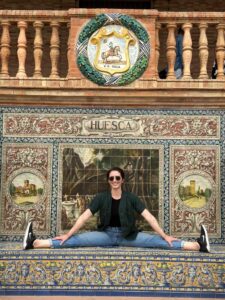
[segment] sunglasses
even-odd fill
[[[111,176],[107,179],[109,179],[109,181],[113,181],[115,178],[116,181],[120,181],[121,180],[121,176]]]

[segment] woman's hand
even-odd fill
[[[61,245],[72,236],[79,231],[79,230],[86,222],[92,215],[92,213],[90,209],[88,209],[90,208],[86,209],[84,213],[80,216],[79,217],[74,225],[67,234],[65,234],[58,236],[52,239],[55,240],[61,240],[60,246]]]
[[[57,236],[54,238],[52,239],[55,240],[61,240],[60,246],[61,245],[69,238],[68,234],[62,234],[64,235]]]
[[[173,241],[177,241],[178,239],[174,237],[167,235],[164,237],[164,239],[172,248],[172,243]]]

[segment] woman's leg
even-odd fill
[[[51,243],[50,241],[52,240],[48,239],[46,239],[40,240],[42,239],[37,239],[35,240],[34,240],[33,244],[33,248],[49,248],[51,247]]]
[[[184,242],[180,240],[176,240],[172,242],[172,248],[161,236],[157,235],[152,235],[147,233],[139,232],[134,240],[132,240],[122,239],[121,243],[119,244],[122,246],[132,247],[151,248],[170,249],[177,249],[179,250],[183,248],[184,244]]]
[[[153,248],[180,250],[198,251],[200,250],[200,246],[198,242],[189,242],[180,240],[176,240],[172,242],[172,248],[161,236],[157,235],[153,235],[146,233],[141,233],[143,232],[139,233],[138,233],[137,237],[133,240],[129,240],[123,239],[120,244],[122,246],[132,247]]]
[[[67,240],[61,245],[61,241],[52,239],[46,240],[35,240],[34,245],[33,243],[34,248],[50,248],[48,247],[55,248],[63,248],[84,247],[103,247],[112,246],[113,244],[112,240],[109,235],[105,232],[94,231],[92,232],[88,232],[77,234],[74,235]]]
[[[32,222],[29,222],[26,229],[24,236],[23,243],[23,249],[26,250],[34,248],[65,248],[80,247],[103,246],[101,247],[115,245],[115,240],[114,242],[113,236],[115,233],[110,231],[104,232],[95,231],[91,232],[79,233],[74,235],[67,240],[62,244],[62,240],[56,239],[37,239],[34,233],[33,232],[32,226]]]
[[[87,233],[83,233],[75,235],[68,240],[62,245],[60,245],[60,241],[56,240],[48,239],[44,240],[36,239],[33,244],[33,248],[51,248],[49,247],[58,248],[83,247],[94,246],[112,246],[113,244],[111,240],[108,235],[104,232],[89,232]],[[170,247],[168,243],[163,239],[159,236],[156,236],[144,233],[138,233],[138,234],[135,240],[129,240],[123,239],[120,244],[121,246],[134,247],[154,248],[173,249],[180,249],[192,251],[199,251],[200,247],[198,242],[194,242],[182,241],[178,240],[173,242],[173,247]]]
[[[200,246],[198,242],[192,242],[184,241],[183,246],[183,250],[198,251],[200,250]]]

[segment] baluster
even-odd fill
[[[59,50],[59,32],[58,30],[59,26],[59,22],[53,21],[55,22],[51,22],[50,26],[52,27],[51,44],[50,48],[51,48],[50,52],[51,64],[51,73],[50,78],[58,78],[58,68]]]
[[[39,21],[35,21],[33,27],[34,25],[35,30],[34,49],[34,60],[35,64],[34,77],[39,78],[37,77],[42,77],[41,67],[43,52],[42,45],[43,47],[42,30],[43,26],[44,26],[43,22]]]
[[[207,79],[208,77],[207,71],[208,55],[209,55],[208,48],[208,42],[206,32],[207,27],[208,27],[207,23],[202,22],[202,23],[199,24],[200,33],[199,40],[199,49],[200,67],[200,71],[199,78],[202,79]]]
[[[160,53],[160,45],[159,32],[161,28],[161,24],[159,23],[157,23],[156,26],[156,34],[155,49],[155,58],[156,70],[155,75],[156,73],[156,78],[159,78],[158,65]]]
[[[182,25],[182,29],[184,30],[183,47],[183,65],[184,63],[183,79],[191,79],[191,74],[190,69],[192,57],[192,40],[190,32],[192,25],[191,23],[186,23]]]
[[[167,79],[175,79],[175,74],[174,69],[176,57],[176,43],[175,34],[176,24],[174,23],[169,23],[167,26],[168,30],[167,45],[167,50],[166,57],[167,55],[168,70]]]
[[[10,22],[6,21],[2,21],[1,23],[2,27],[1,48],[1,52],[0,53],[2,65],[1,68],[1,77],[9,77],[8,66],[9,59],[10,53],[10,35],[9,30]]]
[[[216,51],[217,69],[217,79],[223,79],[224,77],[224,25],[222,24],[218,24],[216,28],[217,28],[217,36]]]
[[[25,67],[26,55],[27,54],[26,50],[27,46],[26,34],[27,22],[23,21],[19,21],[18,24],[18,26],[20,30],[18,40],[18,48],[17,53],[19,65],[17,75],[16,73],[16,77],[21,78],[26,78],[27,76],[25,71]]]
[[[67,23],[67,27],[69,31],[69,33],[67,45],[67,54],[68,68],[67,77],[69,77],[71,66],[71,59],[70,61],[71,53],[71,48],[70,44],[71,34],[71,28],[70,23],[71,22]]]

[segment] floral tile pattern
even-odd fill
[[[171,208],[170,215],[171,233],[175,236],[198,236],[200,231],[200,224],[204,224],[206,227],[211,237],[221,237],[221,213],[220,190],[220,146],[191,146],[181,145],[179,146],[171,146],[170,173],[171,171],[170,198]]]
[[[0,230],[1,234],[6,234],[10,236],[19,235],[23,234],[27,224],[28,220],[33,221],[35,229],[38,233],[47,234],[50,232],[50,219],[46,217],[50,215],[51,172],[52,146],[45,144],[39,144],[37,145],[25,143],[3,143],[2,185],[1,196],[1,201]]]
[[[123,138],[166,139],[220,139],[220,117],[211,115],[206,116],[198,115],[194,116],[186,115],[179,116],[175,115],[130,115],[125,113],[116,115],[94,114],[71,114],[54,114],[50,113],[46,114],[12,113],[4,113],[3,118],[3,136],[8,137],[65,137],[94,138],[115,137],[119,139]]]

